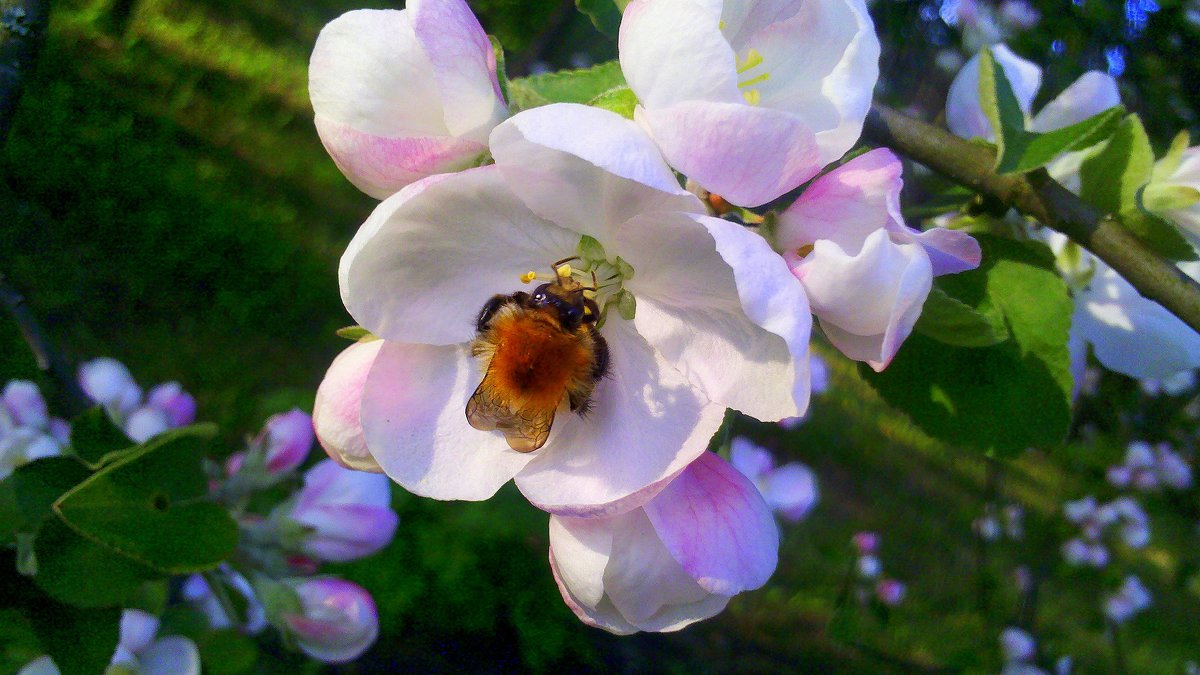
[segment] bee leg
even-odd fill
[[[592,328],[591,332],[594,343],[594,350],[595,360],[591,374],[594,381],[598,381],[605,377],[609,372],[610,364],[610,352],[606,341],[598,331]]]
[[[568,398],[570,409],[581,417],[586,417],[592,409],[593,401],[589,395],[583,394],[569,393]]]
[[[509,304],[523,304],[528,298],[528,294],[522,292],[518,292],[511,295],[495,295],[485,303],[478,316],[476,322],[477,331],[482,333],[487,329],[492,319],[498,310],[502,307]]]

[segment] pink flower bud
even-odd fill
[[[297,582],[292,585],[301,600],[302,614],[284,614],[283,620],[302,651],[310,657],[326,663],[344,663],[357,658],[373,644],[378,634],[378,614],[371,596],[365,589],[351,582],[334,578],[317,578]]]
[[[285,413],[275,415],[267,420],[264,430],[266,441],[266,468],[269,473],[276,474],[291,471],[304,462],[312,445],[314,437],[312,419],[308,414],[298,409],[294,409]]]
[[[904,598],[906,591],[906,587],[903,583],[893,579],[883,579],[876,586],[876,594],[879,600],[884,604],[890,606],[894,606],[900,603]]]
[[[44,429],[48,426],[48,414],[46,404],[36,384],[30,381],[18,380],[13,380],[6,385],[3,391],[2,398],[3,404],[17,426],[23,426]]]
[[[872,532],[859,532],[853,536],[852,541],[853,545],[861,555],[867,555],[872,554],[877,550],[878,542],[878,537],[876,533]]]
[[[360,412],[363,390],[368,374],[384,341],[375,340],[353,344],[338,355],[330,366],[317,391],[313,412],[313,425],[319,442],[331,459],[348,468],[365,471],[381,472],[379,465],[368,450],[360,419]]]
[[[305,483],[289,516],[298,523],[312,529],[301,545],[303,552],[313,558],[330,561],[346,561],[368,556],[387,545],[392,540],[399,518],[390,507],[390,480],[382,474],[364,473],[343,468],[331,460],[324,460],[305,473]]]
[[[196,401],[191,395],[184,391],[179,383],[173,381],[160,384],[150,390],[147,396],[147,404],[160,410],[166,415],[170,425],[173,428],[185,426],[192,423],[195,419],[196,411]]]

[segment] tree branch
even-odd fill
[[[37,54],[44,39],[49,13],[49,0],[0,0],[0,148],[5,144],[17,107],[27,72],[32,69]]]
[[[1144,296],[1157,302],[1177,316],[1194,330],[1200,333],[1200,286],[1175,266],[1151,251],[1124,227],[1117,216],[1103,213],[1064,188],[1043,169],[1022,175],[1000,175],[993,170],[995,155],[993,150],[967,141],[945,130],[906,116],[886,106],[875,103],[866,120],[863,136],[872,143],[889,147],[963,185],[1003,203],[1063,234],[1098,257],[1123,277]]]
[[[38,367],[47,374],[59,385],[68,416],[72,417],[86,409],[89,403],[77,380],[72,365],[53,346],[42,330],[35,316],[25,303],[24,297],[10,286],[0,273],[0,301],[15,321],[25,341],[33,353]]]

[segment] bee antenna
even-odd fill
[[[556,270],[563,264],[571,261],[582,260],[578,255],[575,256],[571,256],[557,261],[552,264],[552,269]]]

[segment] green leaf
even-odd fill
[[[143,582],[159,576],[154,571],[81,536],[55,516],[46,519],[38,530],[34,545],[38,570],[34,583],[56,600],[81,607],[104,607],[125,606],[135,595]]]
[[[1143,202],[1143,189],[1150,181],[1154,168],[1154,156],[1148,137],[1140,120],[1136,115],[1128,115],[1111,138],[1096,152],[1090,155],[1083,163],[1080,171],[1081,197],[1106,213],[1119,215],[1126,226],[1155,252],[1175,260],[1196,260],[1196,253],[1173,225],[1149,212]]]
[[[341,328],[336,331],[336,335],[345,339],[358,342],[367,342],[379,339],[379,338],[366,329],[358,325]]]
[[[509,101],[508,82],[504,49],[498,38],[489,33],[488,38],[494,53],[496,65],[496,74],[498,83],[502,97],[506,103]]]
[[[1152,182],[1143,189],[1142,198],[1144,207],[1151,211],[1158,212],[1186,208],[1200,201],[1200,190],[1193,187],[1180,185],[1158,184]]]
[[[207,500],[207,480],[201,465],[206,443],[216,433],[213,425],[195,425],[160,435],[147,444],[142,452],[121,459],[98,472],[59,499],[53,507],[67,524],[85,536],[123,555],[164,574],[187,574],[214,568],[234,550],[238,536],[237,525],[222,506]]]
[[[999,157],[1004,155],[1007,136],[1011,134],[1023,133],[1025,128],[1025,117],[1004,70],[996,63],[990,49],[984,48],[980,53],[978,91],[982,110],[989,121],[994,133]]]
[[[634,119],[634,110],[638,101],[636,96],[628,86],[622,86],[607,91],[590,100],[587,105],[601,108],[615,112],[628,119]]]
[[[254,668],[258,658],[258,648],[253,640],[234,628],[209,631],[196,642],[203,665],[203,672],[212,675],[236,675],[249,672]]]
[[[927,433],[952,445],[997,453],[1013,453],[1034,445],[1054,445],[1060,443],[1069,429],[1072,384],[1067,339],[1073,305],[1061,276],[1056,271],[1052,254],[1044,245],[1033,242],[1018,242],[993,236],[978,235],[984,256],[979,269],[947,277],[946,293],[977,310],[991,306],[1003,314],[1011,339],[989,347],[954,347],[917,333],[910,336],[887,369],[877,374],[862,366],[859,370],[892,406],[904,411]]]
[[[104,408],[97,406],[86,411],[72,422],[70,441],[73,452],[94,468],[116,458],[121,452],[137,445],[112,422]]]
[[[104,609],[83,609],[51,602],[40,603],[30,614],[30,621],[41,646],[52,658],[61,673],[103,673],[113,655],[118,641],[121,610],[115,607]],[[91,580],[99,586],[108,582],[102,576]]]
[[[1028,172],[1046,165],[1065,152],[1080,150],[1097,144],[1109,138],[1117,128],[1126,110],[1121,106],[1116,106],[1070,126],[1044,133],[1029,132],[1023,129],[1006,131],[1003,144],[999,147],[995,169],[1004,174]]]
[[[614,0],[575,0],[576,8],[588,17],[599,32],[610,38],[616,38],[621,20],[622,8],[618,7]]]
[[[603,93],[626,85],[618,61],[610,61],[585,69],[560,71],[510,80],[509,85],[510,99],[510,108],[515,112],[556,102],[571,102],[585,104]]]
[[[982,312],[951,296],[935,284],[924,304],[921,315],[914,327],[916,332],[946,344],[962,347],[987,347],[1001,343],[1009,338],[1009,332],[999,311]]]
[[[17,520],[11,524],[14,531],[33,532],[51,511],[51,506],[55,500],[90,476],[92,472],[74,457],[60,456],[40,459],[20,467],[3,482],[10,487],[16,510]]]

